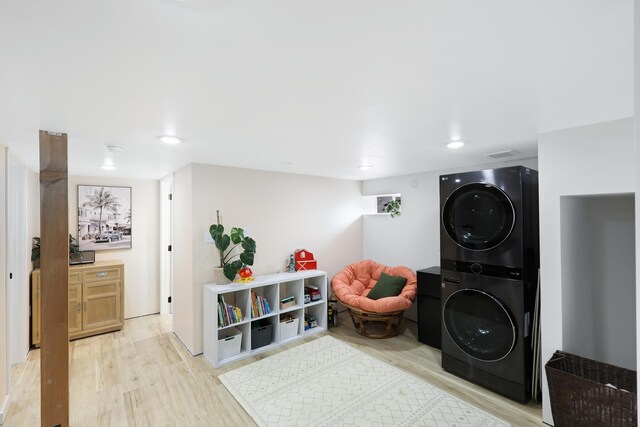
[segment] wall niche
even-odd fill
[[[561,214],[562,308],[563,326],[562,337],[564,351],[629,369],[636,370],[635,261],[635,218],[634,193],[579,196],[562,196],[560,202]]]

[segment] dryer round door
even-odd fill
[[[515,324],[510,314],[500,301],[486,292],[475,289],[463,289],[455,292],[448,297],[443,307],[443,322],[447,333],[458,348],[468,355],[476,359],[489,362],[499,361],[507,356],[515,346],[517,335]]]
[[[515,210],[511,201],[502,190],[490,184],[478,183],[465,185],[455,190],[447,199],[443,207],[442,218],[444,228],[448,236],[459,246],[472,250],[489,250],[501,244],[511,233],[515,224]]]

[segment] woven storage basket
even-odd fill
[[[556,427],[569,426],[616,426],[637,427],[636,372],[626,369],[559,351],[557,350],[545,366],[549,388],[549,392],[554,424]]]

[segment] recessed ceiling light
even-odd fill
[[[100,167],[104,170],[108,170],[109,171],[114,170],[116,169],[114,165],[112,164],[104,164]]]
[[[453,141],[447,144],[447,148],[452,149],[457,149],[462,147],[465,145],[463,141]]]
[[[161,135],[163,136],[158,136],[158,140],[166,144],[173,144],[171,145],[179,144],[185,141],[183,140],[185,139],[176,136],[170,135]]]
[[[115,153],[119,153],[123,151],[125,147],[113,145],[107,145],[106,147],[109,152]]]
[[[359,169],[365,171],[370,170],[374,167],[372,165],[366,164],[362,164],[358,166]]]

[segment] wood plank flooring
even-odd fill
[[[220,374],[321,336],[311,337],[215,370],[202,356],[192,357],[176,336],[170,332],[170,319],[165,316],[154,315],[127,320],[122,331],[77,340],[70,343],[70,426],[255,426],[252,420],[218,380]],[[402,335],[386,340],[373,340],[362,337],[356,333],[347,314],[343,312],[340,316],[340,325],[327,333],[352,345],[373,356],[420,378],[516,426],[541,426],[542,422],[540,406],[535,404],[522,405],[444,372],[440,366],[440,352],[416,341],[416,323],[409,321],[403,321]],[[15,366],[12,371],[13,386],[12,398],[4,426],[35,426],[40,424],[40,350],[32,350],[25,364]]]

